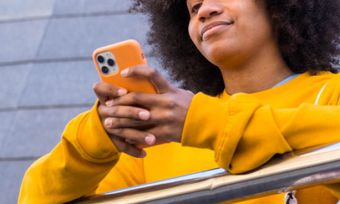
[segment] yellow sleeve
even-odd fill
[[[182,140],[182,145],[211,149],[215,151],[215,159],[219,166],[226,169],[232,173],[242,173],[257,168],[269,160],[276,154],[281,154],[290,151],[318,145],[336,142],[340,142],[340,106],[320,106],[309,104],[303,104],[296,108],[274,108],[269,105],[263,104],[254,97],[248,94],[235,94],[225,101],[215,97],[211,97],[200,93],[194,96],[193,100],[188,112],[183,131]]]
[[[143,178],[125,179],[129,175],[119,175],[119,170],[113,168],[120,158],[120,154],[106,133],[101,124],[97,111],[96,104],[91,110],[80,115],[68,123],[63,133],[61,141],[50,153],[42,157],[31,165],[24,176],[19,195],[18,203],[28,204],[31,203],[64,203],[94,192],[102,192],[107,189],[109,185],[105,178],[109,173],[118,179],[111,179],[112,185],[117,188],[134,184],[132,183]],[[124,159],[120,163],[124,164]]]

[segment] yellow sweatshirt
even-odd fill
[[[52,151],[35,162],[27,171],[24,177],[19,197],[19,203],[27,204],[32,203],[61,203],[75,199],[85,195],[110,191],[116,189],[174,177],[218,167],[222,167],[233,173],[241,173],[246,172],[262,165],[275,155],[298,149],[340,141],[340,84],[340,75],[323,72],[316,76],[311,76],[305,73],[278,87],[251,94],[236,94],[231,96],[224,94],[218,97],[211,97],[201,93],[195,95],[188,111],[182,135],[182,144],[172,143],[157,146],[146,149],[148,154],[145,159],[138,159],[119,153],[107,135],[102,126],[95,106],[89,111],[81,114],[68,123],[63,133],[61,141]],[[296,193],[300,203],[326,204],[337,202],[328,189],[322,187],[301,190]],[[240,202],[244,204],[284,203],[284,194],[278,194],[261,198]],[[338,187],[333,184],[333,189]]]

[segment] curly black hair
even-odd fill
[[[277,37],[279,48],[284,59],[289,68],[295,73],[309,72],[316,75],[319,71],[326,71],[337,72],[337,67],[339,67],[340,33],[340,0],[265,0],[268,13],[271,19],[272,25]],[[187,9],[185,0],[133,0],[132,11],[142,13],[148,15],[151,25],[148,37],[148,42],[153,47],[153,51],[161,60],[163,66],[169,71],[171,76],[176,80],[182,81],[183,87],[194,92],[202,91],[207,94],[214,95],[220,94],[225,88],[220,70],[204,58],[193,44],[188,33],[188,26],[190,18]]]

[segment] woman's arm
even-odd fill
[[[226,101],[213,97],[202,94],[199,94],[194,97],[187,116],[182,136],[182,143],[185,145],[213,149],[215,152],[216,160],[220,166],[234,173],[242,173],[258,167],[266,162],[276,154],[281,154],[290,151],[340,141],[340,106],[321,106],[309,104],[302,104],[296,108],[274,108],[269,105],[263,104],[254,97],[248,94],[237,94],[232,96]]]
[[[19,203],[64,203],[95,192],[101,192],[115,188],[120,188],[138,184],[144,182],[142,166],[139,160],[123,155],[121,160],[119,152],[103,128],[97,110],[97,104],[89,111],[81,114],[71,121],[69,123],[64,130],[61,141],[51,152],[33,163],[26,173],[23,180],[19,196]],[[128,169],[125,171],[119,171],[119,169],[126,165],[134,167],[134,173]],[[112,176],[105,178],[109,174]]]

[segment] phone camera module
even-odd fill
[[[105,60],[103,56],[99,55],[97,58],[98,62],[100,63],[104,63]]]
[[[107,63],[108,63],[109,66],[115,66],[115,61],[112,59],[108,59]]]
[[[104,74],[109,74],[110,71],[108,67],[104,66],[101,68],[101,69]]]

